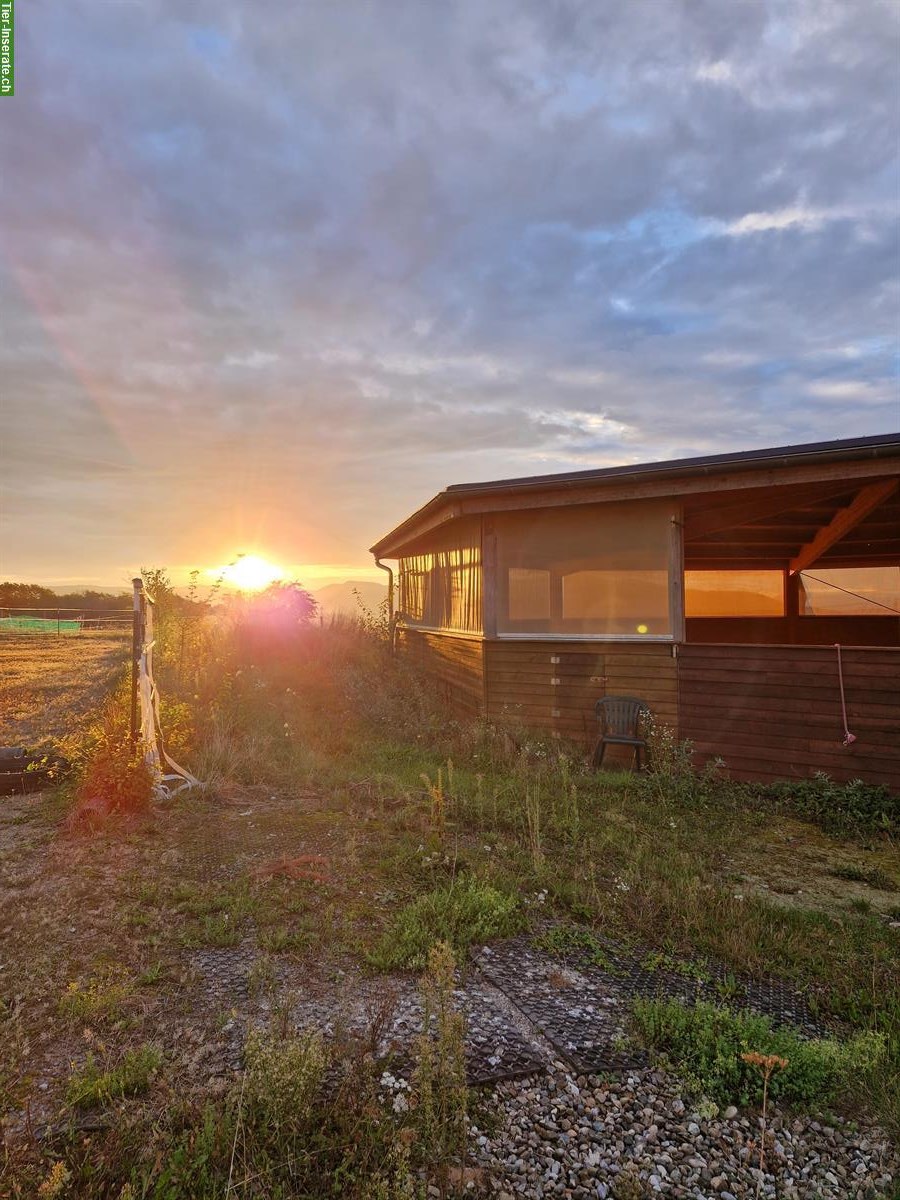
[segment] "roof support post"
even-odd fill
[[[670,619],[672,637],[677,644],[686,641],[684,591],[684,537],[683,508],[680,504],[671,519],[670,545],[669,550]]]
[[[482,628],[484,638],[495,638],[497,634],[498,617],[497,538],[493,519],[486,515],[482,520]]]

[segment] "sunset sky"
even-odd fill
[[[122,585],[141,565],[207,569],[248,551],[294,567],[306,583],[378,577],[365,548],[447,483],[878,433],[900,428],[900,161],[900,5],[894,0],[702,0],[422,2],[238,3],[234,0],[32,0],[17,6],[16,97],[0,100],[0,440],[0,577],[56,584]]]

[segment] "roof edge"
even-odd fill
[[[697,474],[718,474],[750,467],[780,464],[786,466],[835,458],[848,460],[900,456],[900,431],[865,437],[776,447],[763,449],[552,474],[510,478],[480,482],[449,485],[373,545],[369,551],[374,555],[387,554],[390,547],[413,536],[418,525],[443,505],[452,505],[454,501],[503,491],[522,492],[545,490],[626,481],[631,478],[643,480]],[[459,509],[446,513],[447,521],[460,513]]]

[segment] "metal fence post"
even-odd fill
[[[132,580],[133,588],[132,662],[131,667],[131,701],[130,730],[132,743],[136,745],[139,737],[138,694],[139,671],[143,640],[143,580],[138,577]]]

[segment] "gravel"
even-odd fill
[[[614,1082],[598,1076],[573,1076],[562,1062],[555,1062],[547,1075],[497,1084],[486,1107],[492,1117],[471,1130],[474,1160],[490,1181],[491,1192],[501,1198],[584,1197],[630,1200],[645,1197],[688,1197],[692,1200],[740,1200],[757,1195],[760,1134],[759,1114],[727,1109],[729,1116],[697,1112],[679,1093],[677,1081],[656,1069],[635,1070]],[[864,1200],[889,1195],[900,1173],[896,1151],[881,1131],[838,1122],[828,1125],[806,1118],[793,1118],[770,1111],[766,1141],[766,1165],[760,1195],[779,1200]]]

